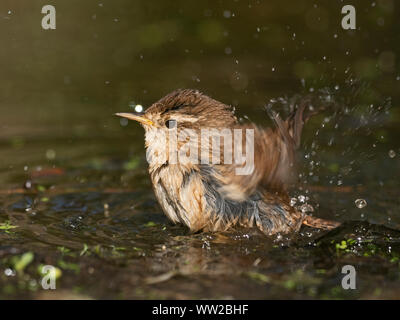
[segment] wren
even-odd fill
[[[302,225],[328,230],[337,227],[340,223],[313,217],[291,206],[287,189],[294,171],[295,150],[300,146],[300,136],[305,121],[303,117],[306,103],[301,104],[285,122],[277,113],[272,113],[275,128],[261,128],[253,123],[241,124],[236,118],[232,107],[215,100],[196,90],[180,89],[169,94],[152,105],[143,113],[117,113],[116,115],[139,122],[145,130],[145,144],[150,176],[156,197],[162,209],[172,222],[185,224],[192,232],[202,231],[224,231],[237,226],[249,228],[256,227],[266,235],[283,234],[298,231]],[[245,158],[235,156],[242,155],[243,150],[254,152]],[[207,129],[208,139],[204,139],[202,134]]]

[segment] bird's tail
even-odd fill
[[[282,120],[279,114],[272,109],[270,105],[267,106],[267,111],[269,115],[276,125],[277,131],[276,131],[280,136],[284,142],[286,146],[287,156],[289,157],[290,163],[293,163],[296,149],[300,146],[301,136],[302,130],[305,123],[310,117],[311,115],[304,117],[304,113],[306,106],[310,103],[310,99],[303,99],[300,103],[298,107],[286,120]]]
[[[287,119],[283,121],[280,117],[279,114],[272,110],[271,104],[267,106],[267,110],[271,118],[274,122],[280,135],[281,135],[287,144],[287,145],[291,147],[293,151],[299,147],[300,145],[302,131],[304,126],[308,121],[311,117],[321,112],[327,108],[326,102],[323,103],[320,101],[315,102],[311,96],[307,96],[300,99],[299,103],[292,103],[291,108],[296,110],[293,110]],[[305,107],[314,105],[318,105],[315,109],[307,108]],[[295,109],[295,105],[298,105],[297,109]]]
[[[331,230],[339,226],[340,224],[339,222],[317,218],[312,216],[306,215],[302,223],[307,226],[314,228],[316,228],[326,230]]]
[[[303,99],[300,104],[297,110],[290,115],[283,124],[290,136],[294,149],[297,149],[300,145],[301,135],[304,125],[312,115],[308,114],[305,118],[304,113],[306,106],[310,103],[309,99]]]
[[[271,113],[272,117],[275,122],[279,132],[287,144],[289,157],[293,160],[295,151],[300,145],[302,131],[305,123],[314,115],[325,109],[325,106],[318,107],[318,110],[311,111],[306,109],[306,105],[311,105],[312,102],[310,96],[302,99],[297,109],[284,121],[275,113]],[[307,215],[306,214],[301,224],[314,228],[329,230],[333,229],[339,226],[339,222],[322,219]]]

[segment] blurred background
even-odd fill
[[[2,0],[0,5],[0,223],[17,225],[15,236],[0,233],[0,239],[4,246],[5,266],[11,263],[8,259],[12,247],[20,253],[33,250],[40,261],[53,258],[32,249],[38,247],[57,252],[59,246],[79,251],[83,243],[108,247],[118,242],[123,246],[131,246],[145,225],[152,221],[171,229],[154,200],[146,170],[142,127],[115,117],[112,113],[132,110],[138,105],[146,107],[177,88],[194,88],[235,107],[239,116],[264,125],[271,124],[264,108],[267,102],[284,114],[290,99],[312,95],[332,106],[312,119],[306,128],[300,158],[299,185],[291,194],[302,204],[304,195],[319,216],[340,220],[364,220],[396,227],[400,222],[399,208],[400,66],[400,9],[395,0],[365,0],[345,2],[336,0],[256,1],[251,0],[173,1],[84,0],[52,1]],[[41,8],[48,3],[56,7],[56,30],[43,30]],[[352,4],[356,10],[356,30],[342,30],[342,6]],[[143,247],[170,241],[170,234],[159,240],[148,235]],[[366,206],[357,204],[356,199],[365,201]],[[111,218],[102,214],[110,209]],[[10,289],[17,297],[22,293]],[[149,297],[136,293],[136,297]]]
[[[97,134],[115,134],[115,120],[111,115],[115,111],[128,109],[131,103],[147,106],[172,90],[183,87],[197,88],[212,96],[229,104],[237,105],[243,113],[259,109],[272,97],[305,91],[312,87],[316,88],[339,85],[351,77],[370,82],[369,95],[396,98],[399,83],[398,50],[399,34],[398,11],[393,0],[367,1],[353,1],[357,14],[357,30],[344,31],[341,26],[341,9],[345,4],[341,1],[299,1],[287,3],[280,1],[205,1],[201,3],[177,1],[172,4],[159,1],[151,4],[143,1],[51,1],[57,12],[57,30],[45,30],[41,29],[41,9],[48,1],[11,1],[3,0],[0,6],[1,22],[0,34],[2,41],[0,91],[2,114],[1,122],[3,135],[22,134],[24,130],[38,134],[52,130],[61,135],[68,135],[72,138],[79,132],[97,124]]]

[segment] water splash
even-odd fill
[[[362,199],[356,199],[355,202],[356,207],[360,209],[361,209],[367,206],[367,204],[366,200]]]

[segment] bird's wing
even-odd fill
[[[228,164],[224,163],[217,166],[215,177],[221,186],[219,191],[227,197],[233,200],[239,201],[243,200],[252,195],[256,191],[284,192],[294,173],[294,166],[295,150],[299,145],[301,132],[303,125],[303,116],[304,106],[300,106],[294,114],[284,121],[276,114],[271,115],[276,124],[276,128],[261,129],[252,124],[235,127],[242,132],[241,136],[233,135],[233,158],[232,164]],[[240,153],[236,154],[237,147],[242,142],[242,148],[243,160],[240,159]]]

